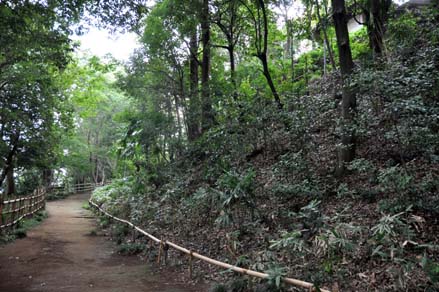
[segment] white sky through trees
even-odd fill
[[[127,61],[132,52],[139,46],[136,34],[132,33],[111,33],[106,30],[94,28],[90,28],[88,32],[80,36],[73,36],[72,39],[76,41],[80,41],[80,47],[76,50],[80,53],[87,53],[103,58],[106,54],[111,54],[115,58],[121,61]]]
[[[72,39],[76,41],[80,41],[81,44],[77,51],[97,56],[101,58],[110,53],[115,58],[121,61],[127,61],[134,50],[141,45],[137,42],[137,36],[133,33],[111,33],[107,30],[91,27],[88,32],[80,36],[73,36]],[[286,13],[294,18],[303,13],[303,5],[299,2],[295,2],[286,12],[275,8],[275,12],[282,15]],[[407,0],[392,0],[399,5],[409,1]],[[280,27],[284,25],[282,17],[279,17],[277,23]],[[155,1],[151,1],[152,5]]]

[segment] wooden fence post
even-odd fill
[[[36,193],[37,193],[35,189],[34,192],[33,192],[31,197],[31,201],[30,206],[31,204],[30,211],[33,215],[34,207],[35,207],[34,205],[36,202]]]
[[[27,213],[30,217],[31,212],[32,198],[33,194],[29,194],[31,195],[27,198],[26,202],[27,201],[26,215]]]
[[[22,208],[23,202],[22,198],[19,198],[18,205],[17,218],[19,219],[22,215]]]
[[[42,198],[43,202],[42,209],[45,210],[46,208],[46,203],[47,189],[43,187],[42,190]]]
[[[39,188],[37,188],[36,191],[35,205],[32,211],[33,212],[34,212],[38,209],[40,205]]]
[[[192,251],[190,251],[189,258],[189,278],[192,279],[193,277],[193,256]]]
[[[36,191],[34,189],[34,192],[32,194],[30,204],[29,212],[32,213],[33,213],[34,208],[35,198]]]
[[[4,222],[3,217],[3,205],[4,199],[2,194],[0,194],[0,226],[3,225]]]
[[[159,264],[160,266],[161,257],[163,246],[163,240],[160,240],[159,252],[158,253],[157,264]]]
[[[38,191],[39,195],[39,200],[38,209],[42,209],[43,205],[42,199],[43,193],[42,195],[42,191],[39,187]]]
[[[164,263],[165,265],[167,264],[168,254],[169,246],[165,241],[164,246]]]
[[[133,227],[132,236],[132,242],[135,243],[137,234],[135,227]]]
[[[16,217],[17,211],[16,213],[17,206],[17,202],[15,198],[14,201],[12,204],[12,217],[11,215],[12,219],[11,221],[12,223],[18,218]],[[11,229],[15,227],[13,226],[16,224],[12,224],[11,227]]]

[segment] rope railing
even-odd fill
[[[190,275],[192,275],[192,259],[195,258],[210,264],[242,274],[258,278],[265,279],[269,278],[269,274],[246,269],[240,267],[216,260],[185,248],[167,240],[160,239],[145,231],[129,221],[114,216],[103,209],[90,199],[89,204],[93,207],[106,216],[114,220],[129,226],[135,231],[140,233],[147,237],[159,245],[158,261],[160,264],[160,259],[163,250],[167,250],[169,246],[189,256],[189,267]],[[328,290],[315,287],[314,284],[293,278],[283,277],[282,281],[288,284],[298,287],[306,289],[309,291],[331,292]]]

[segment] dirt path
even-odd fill
[[[77,292],[95,291],[102,292],[126,292],[155,291],[169,292],[206,291],[206,289],[176,282],[180,275],[165,275],[146,263],[142,263],[136,256],[122,256],[115,254],[115,245],[104,237],[90,235],[90,232],[96,228],[95,221],[91,216],[90,212],[82,209],[82,205],[88,198],[87,194],[72,196],[65,200],[47,203],[47,210],[50,216],[42,224],[29,232],[27,237],[0,248],[0,292],[17,292],[40,291],[60,292],[64,291]]]

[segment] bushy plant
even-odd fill
[[[122,254],[123,255],[133,255],[138,254],[144,251],[146,247],[147,246],[143,243],[123,243],[119,245],[117,249],[118,253]]]
[[[250,213],[254,221],[257,210],[255,203],[255,173],[253,169],[250,169],[243,173],[239,173],[233,170],[224,173],[217,182],[217,192],[223,208],[220,215],[217,220],[217,222],[224,226],[228,225],[232,222],[236,223],[236,220],[242,220],[239,215],[238,211]]]

